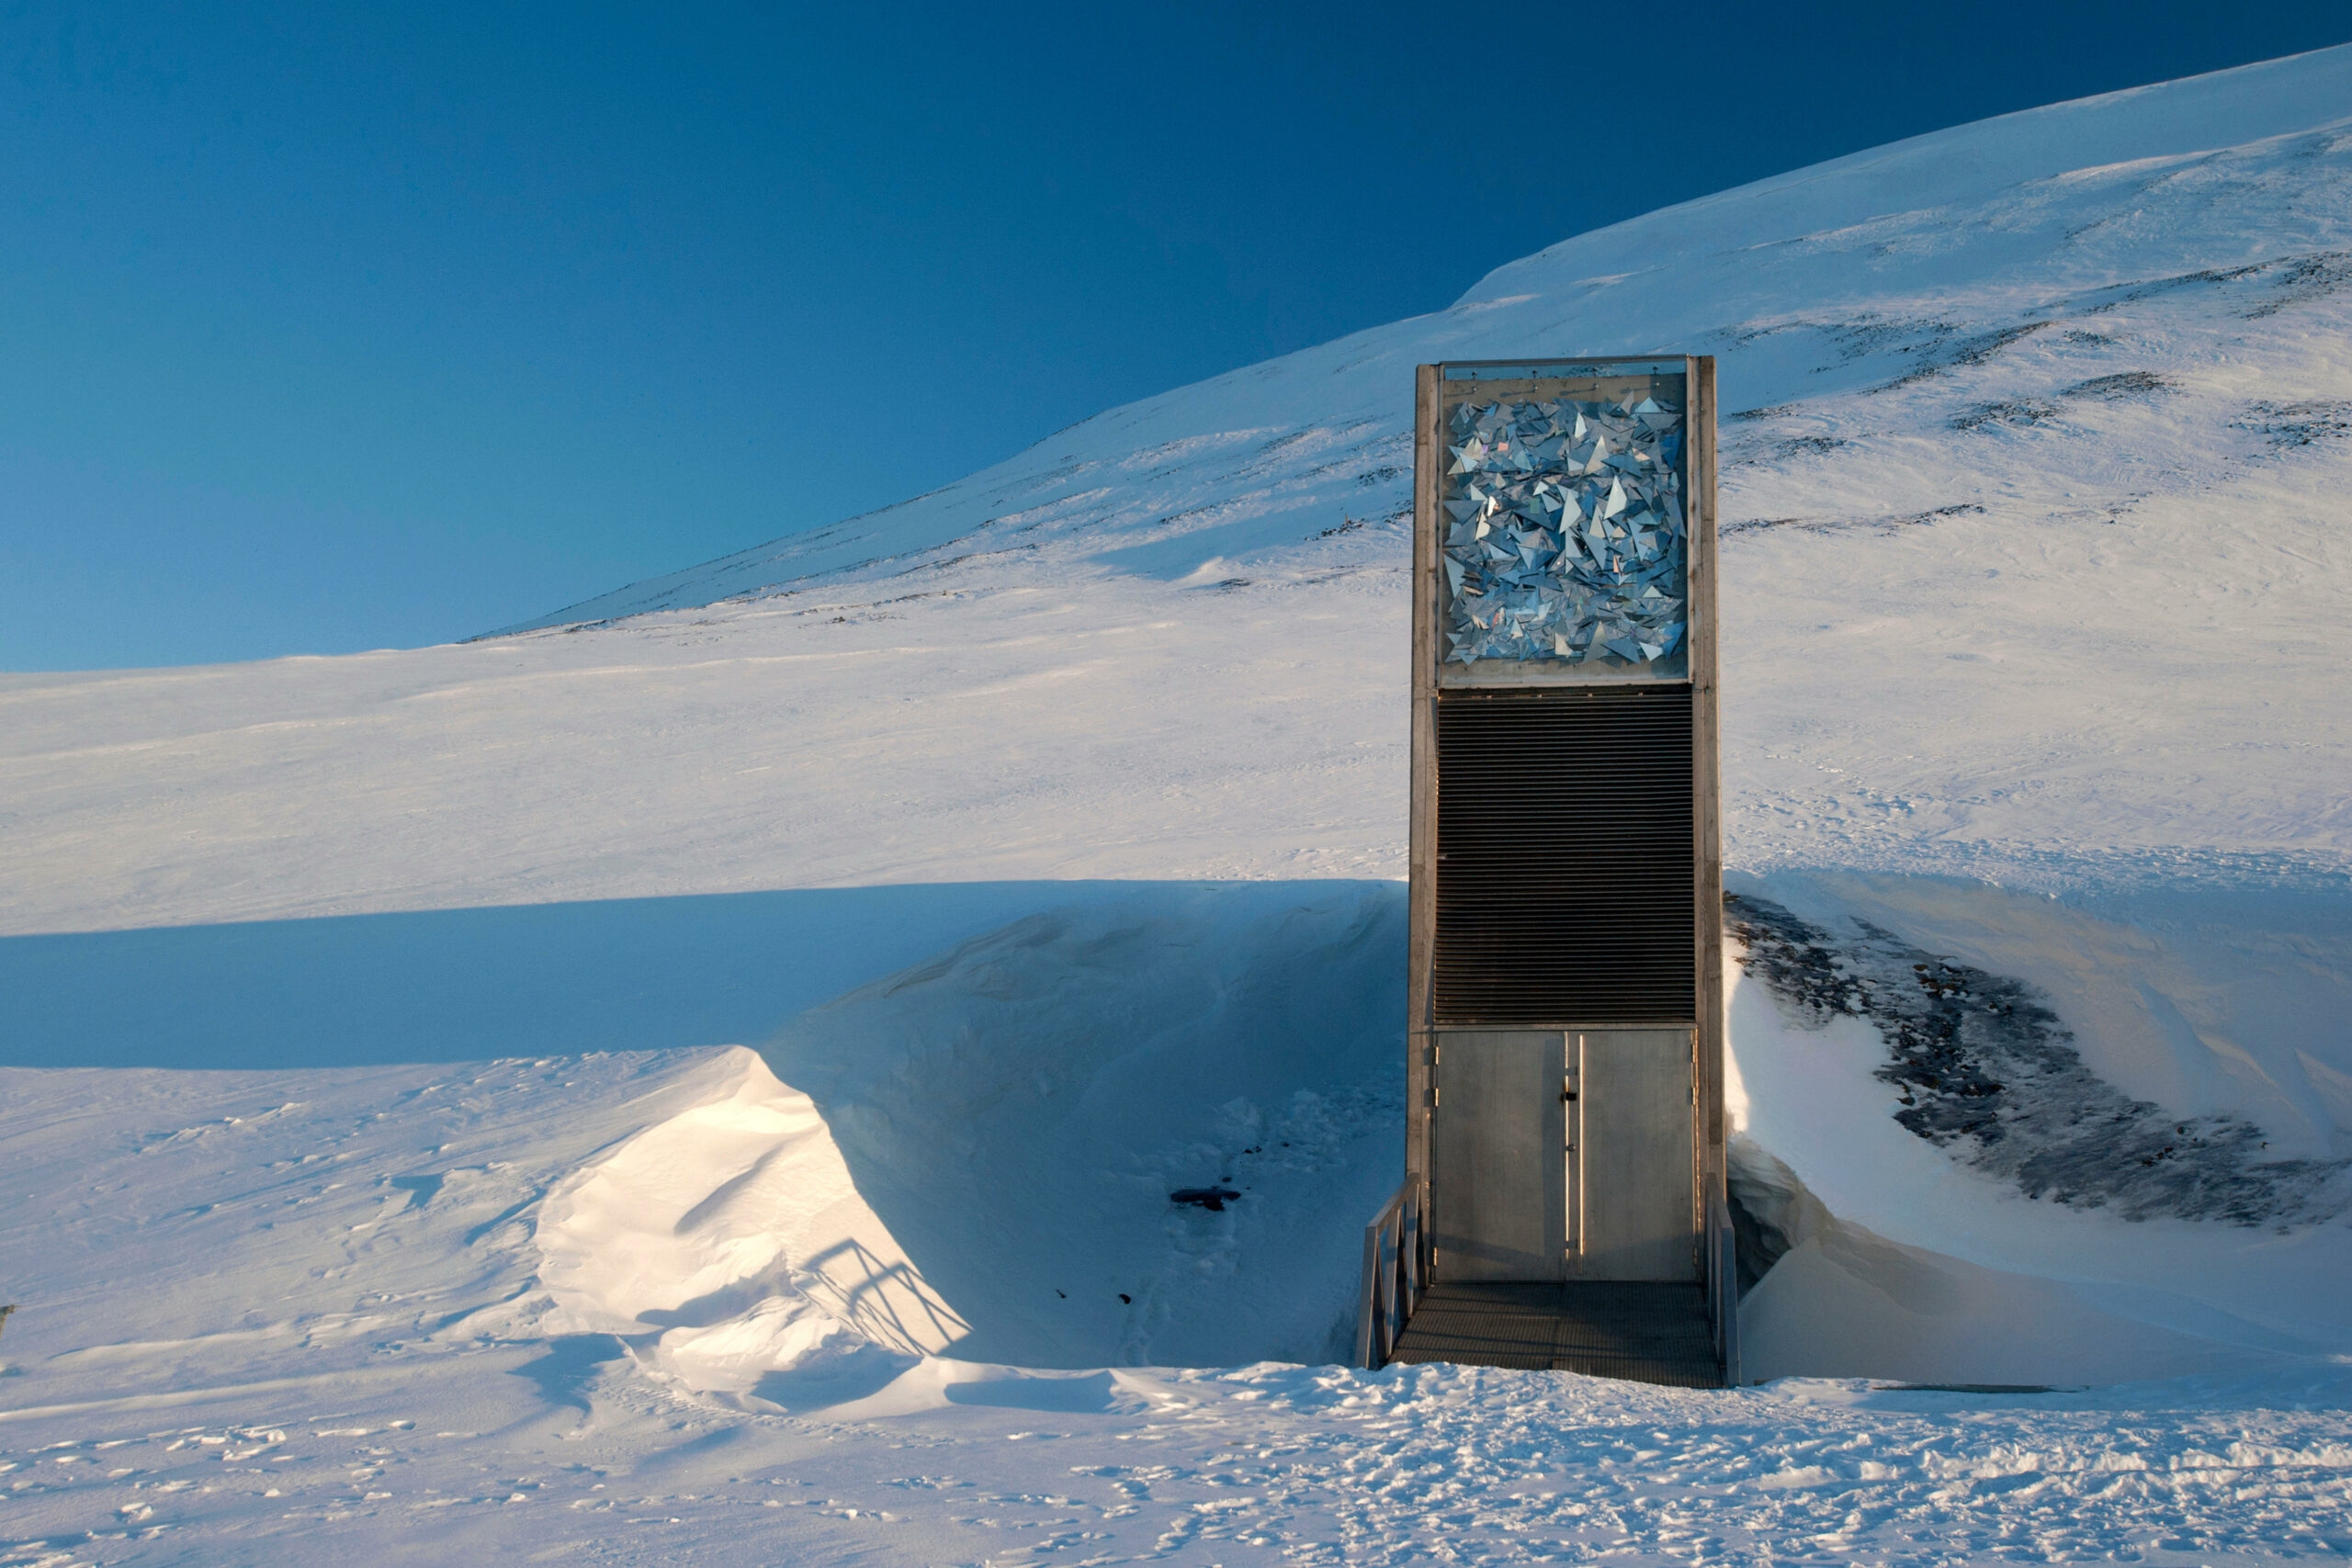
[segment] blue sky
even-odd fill
[[[935,486],[1103,408],[1386,320],[1442,308],[1491,267],[1580,231],[1824,158],[1988,115],[2352,39],[2343,5],[1791,4],[1780,5],[1182,6],[27,6],[0,18],[0,670],[210,662],[446,641]],[[1600,160],[1527,158],[1459,128],[1502,103],[1572,154],[1595,119],[1639,130]],[[887,436],[897,468],[865,456]]]

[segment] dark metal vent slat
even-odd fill
[[[1691,697],[1687,684],[1534,692],[1446,693],[1437,704],[1437,868],[1432,1001],[1439,1024],[1516,1024],[1593,1021],[1633,1022],[1692,1017],[1695,942]]]

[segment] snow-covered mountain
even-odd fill
[[[641,1551],[978,1559],[1021,1544],[1217,1561],[1668,1547],[1684,1531],[1739,1551],[1803,1533],[1872,1552],[2346,1550],[2352,1128],[2351,568],[2341,514],[2352,460],[2352,47],[1961,127],[1661,211],[1501,267],[1453,307],[1110,412],[941,491],[788,537],[458,647],[203,670],[0,677],[0,1134],[21,1193],[9,1216],[0,1461],[22,1472],[0,1529],[28,1555],[231,1557],[290,1531],[340,1530],[378,1554],[645,1537]],[[1354,1232],[1396,1176],[1410,367],[1432,358],[1619,352],[1714,353],[1723,393],[1726,840],[1749,966],[1734,989],[1752,1372],[1981,1384],[2134,1384],[2086,1395],[1896,1393],[1803,1380],[1719,1396],[1520,1374],[1250,1367],[1329,1357],[1352,1295]],[[1168,1190],[1206,1180],[1245,1194],[1218,1213],[1170,1205]]]
[[[1396,570],[1406,557],[1411,366],[1438,358],[1676,350],[1718,355],[1723,387],[1729,755],[1740,798],[1731,837],[1737,860],[2008,869],[2044,854],[2272,854],[2345,870],[2344,819],[2325,810],[2345,739],[2346,705],[2302,700],[2333,678],[2345,579],[2333,518],[2352,389],[2345,345],[2346,63],[2329,52],[2037,110],[1849,157],[1587,234],[1496,271],[1447,312],[1375,329],[1101,415],[947,488],[579,604],[528,625],[549,627],[688,609],[866,616],[1005,584],[1074,590],[1109,577],[1232,593],[1283,615],[1336,577]],[[1867,789],[1787,744],[1797,735],[1867,766]],[[1313,682],[1348,685],[1357,649],[1333,645]]]

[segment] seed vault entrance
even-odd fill
[[[1578,1366],[1578,1310],[1634,1329],[1653,1319],[1666,1337],[1629,1350],[1617,1374],[1712,1382],[1723,1372],[1736,1297],[1728,1284],[1724,1190],[1713,533],[1713,362],[1707,357],[1445,364],[1420,367],[1417,397],[1408,1168],[1417,1278],[1395,1358]]]
[[[1448,1030],[1434,1041],[1432,1129],[1433,1275],[1449,1282],[1480,1280],[1697,1282],[1704,1272],[1693,1237],[1695,1162],[1690,1115],[1690,1032],[1619,1029],[1567,1032]]]

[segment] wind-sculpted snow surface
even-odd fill
[[[0,1541],[26,1562],[237,1561],[333,1544],[376,1559],[578,1548],[682,1560],[994,1561],[1021,1550],[1173,1562],[1951,1560],[1956,1555],[2341,1551],[2352,1536],[2352,1382],[2290,1335],[2217,1358],[2213,1334],[2266,1332],[2207,1309],[2195,1337],[2149,1323],[2181,1307],[2143,1292],[2129,1319],[1784,1212],[1791,1248],[1749,1298],[1758,1359],[1822,1356],[1788,1320],[1943,1382],[2039,1382],[2015,1354],[2202,1376],[2091,1394],[1984,1395],[1803,1382],[1732,1394],[1651,1389],[1554,1374],[1265,1364],[1188,1371],[1134,1362],[1319,1340],[1345,1313],[1354,1223],[1395,1170],[1398,891],[1235,886],[1053,909],[975,939],[803,1015],[766,1048],[283,1074],[14,1071],[4,1158],[30,1182],[0,1236],[27,1289],[0,1415]],[[1908,1292],[1861,1319],[1902,1333],[1890,1348],[1823,1314],[1882,1287]],[[1752,1083],[1779,1044],[1735,1009],[1735,1039]],[[1174,1188],[1223,1179],[1240,1196],[1216,1214],[1171,1203]],[[1807,1067],[1781,1087],[1817,1100],[1845,1080]],[[986,1340],[1030,1358],[1028,1370],[970,1357]],[[1751,1093],[1746,1114],[1791,1145],[1772,1106]],[[2088,1325],[2108,1360],[2063,1340]]]
[[[1335,885],[1317,897],[1264,884],[1177,890],[1040,912],[808,1011],[771,1040],[728,1093],[651,1126],[551,1195],[537,1231],[557,1327],[634,1337],[645,1360],[683,1386],[763,1411],[839,1404],[844,1390],[931,1353],[1047,1367],[1340,1360],[1349,1353],[1358,1260],[1357,1227],[1329,1216],[1371,1212],[1390,1191],[1402,1124],[1402,897],[1393,885]],[[1172,1198],[1206,1183],[1231,1192],[1213,1212]]]
[[[323,1545],[376,1562],[571,1554],[624,1561],[993,1562],[1046,1560],[1247,1564],[1853,1562],[1931,1566],[1968,1561],[2335,1562],[2352,1550],[2351,1392],[2340,1369],[2256,1381],[2185,1382],[2095,1394],[1972,1394],[1814,1382],[1728,1394],[1658,1390],[1558,1374],[1419,1366],[1372,1373],[1270,1365],[1227,1371],[1040,1374],[968,1362],[925,1361],[876,1397],[820,1420],[725,1413],[645,1382],[609,1344],[571,1357],[567,1383],[583,1408],[503,1432],[495,1466],[476,1464],[477,1434],[435,1429],[401,1412],[447,1405],[483,1363],[416,1365],[406,1389],[353,1389],[337,1406],[253,1425],[216,1406],[142,1418],[101,1411],[40,1424],[37,1447],[0,1426],[14,1556],[40,1562],[237,1561],[315,1555]],[[478,1419],[519,1406],[527,1378],[493,1376]]]
[[[2043,995],[2018,982],[1925,951],[1863,919],[1836,936],[1758,897],[1728,899],[1726,926],[1746,946],[1739,962],[1782,1002],[1820,1027],[1835,1017],[1868,1019],[1888,1042],[1889,1058],[1872,1073],[1900,1093],[1894,1119],[1913,1133],[2035,1198],[2085,1209],[2113,1208],[2130,1221],[2165,1215],[2250,1226],[2311,1224],[2336,1217],[2352,1205],[2346,1179],[2352,1162],[2275,1157],[2264,1129],[2237,1116],[2181,1114],[2124,1095],[2086,1069],[2071,1034]]]
[[[2352,1550],[2352,1390],[2340,1365],[2074,1394],[1975,1395],[1804,1382],[1733,1394],[1652,1389],[1560,1375],[1436,1368],[1035,1371],[938,1358],[845,1373],[818,1410],[793,1416],[694,1392],[658,1323],[601,1332],[555,1316],[534,1271],[568,1167],[652,1177],[654,1146],[595,1148],[639,1115],[701,1135],[663,1156],[726,1173],[752,1121],[742,1053],[680,1053],[475,1066],[349,1069],[309,1075],[304,1104],[281,1100],[282,1074],[11,1073],[13,1099],[53,1077],[45,1126],[13,1118],[3,1152],[27,1186],[0,1238],[18,1269],[47,1237],[37,1292],[11,1327],[0,1431],[0,1551],[26,1562],[248,1562],[319,1556],[415,1562],[576,1551],[624,1560],[984,1562],[1027,1552],[1177,1562],[1948,1561],[2007,1554],[2058,1560],[2233,1552],[2324,1560]],[[50,1303],[62,1289],[121,1337],[80,1335]],[[268,1300],[249,1292],[257,1249],[277,1257]],[[172,1195],[152,1213],[121,1201],[145,1190]]]

